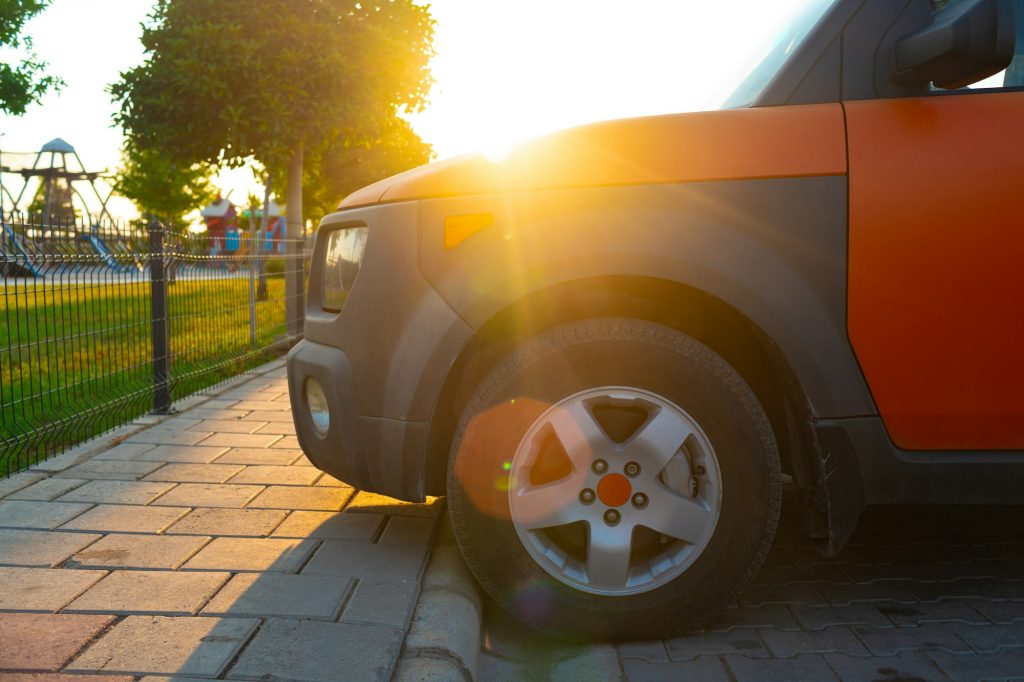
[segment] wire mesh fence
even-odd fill
[[[246,232],[213,237],[205,233],[193,234],[151,221],[90,224],[78,222],[55,223],[21,215],[0,215],[0,478],[148,412],[167,412],[175,401],[217,383],[285,351],[300,335],[305,251],[303,240],[267,239]]]

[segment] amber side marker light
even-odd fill
[[[473,235],[494,223],[494,217],[492,213],[479,213],[450,216],[446,217],[444,227],[444,243],[445,249],[453,249]]]

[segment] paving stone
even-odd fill
[[[664,682],[668,680],[688,680],[714,682],[729,682],[730,678],[719,658],[711,656],[700,656],[692,661],[684,662],[652,662],[634,659],[625,660],[622,664],[626,679],[630,682]]]
[[[209,539],[184,536],[110,534],[69,558],[67,565],[73,568],[99,568],[116,569],[121,568],[144,569],[175,569],[195,553]]]
[[[57,671],[88,642],[114,620],[109,616],[98,616],[18,613],[14,614],[0,614],[0,667],[10,670],[37,671]]]
[[[99,539],[100,535],[80,533],[69,533],[23,530],[0,530],[0,565],[7,565],[33,567],[51,567],[60,564],[70,556]]]
[[[172,488],[174,484],[133,481],[103,481],[91,481],[61,496],[57,501],[141,505],[148,504],[158,497]]]
[[[238,483],[276,485],[309,486],[313,484],[316,479],[320,477],[321,472],[314,469],[310,470],[303,467],[295,467],[280,465],[276,466],[270,465],[247,466],[231,479],[231,483]]]
[[[0,498],[5,497],[47,478],[46,474],[40,472],[26,471],[22,471],[4,479],[0,479]]]
[[[203,615],[307,618],[333,621],[337,618],[343,603],[352,588],[353,579],[328,576],[313,576],[269,573],[265,574],[246,573],[235,575],[203,610]]]
[[[249,503],[248,508],[272,508],[281,509],[335,511],[339,510],[353,493],[352,489],[326,488],[321,488],[310,486],[270,486]]]
[[[0,528],[16,528],[46,530],[51,530],[89,509],[91,505],[82,503],[71,503],[36,501],[10,500],[0,501]]]
[[[947,676],[955,682],[977,682],[981,680],[994,680],[1018,682],[1024,679],[1024,655],[1016,652],[1008,652],[993,654],[960,655],[942,651],[929,651],[928,655]]]
[[[59,610],[106,575],[105,571],[51,569],[43,568],[0,567],[0,584],[4,585],[0,593],[0,610],[9,611],[35,611],[54,612]]]
[[[790,611],[803,627],[816,630],[835,625],[866,625],[878,628],[894,627],[893,622],[879,611],[876,605],[872,603],[855,603],[844,606],[813,607],[798,605],[789,606]]]
[[[324,474],[316,481],[315,485],[327,487],[352,487],[346,483],[328,474]]]
[[[594,682],[622,682],[622,676],[620,667],[614,647],[609,644],[586,646],[580,653],[567,659],[556,661],[552,667],[551,672],[552,679],[561,680],[588,680]]]
[[[638,659],[649,662],[669,662],[669,657],[663,641],[659,640],[651,641],[625,642],[617,644],[620,659]]]
[[[845,565],[819,563],[805,566],[764,566],[760,574],[766,584],[780,587],[804,583],[818,583],[851,584],[851,580],[844,571]]]
[[[878,629],[856,625],[851,628],[874,655],[883,656],[892,656],[904,651],[942,650],[957,653],[967,653],[973,650],[957,635],[951,627],[945,625],[929,624],[916,627],[887,629]]]
[[[958,622],[988,624],[989,620],[962,599],[912,604],[896,604],[882,603],[876,604],[879,611],[899,626],[913,626],[930,622]]]
[[[856,657],[838,653],[825,654],[825,659],[843,682],[859,682],[869,680],[881,682],[928,682],[934,680],[946,680],[945,676],[934,663],[925,654],[918,652],[905,652],[896,656],[886,657]]]
[[[194,445],[212,436],[212,432],[205,432],[189,430],[189,426],[182,425],[173,427],[156,427],[142,431],[126,439],[132,443],[145,443],[159,445]],[[209,443],[209,445],[218,445],[221,443]]]
[[[158,467],[157,463],[142,461],[102,460],[92,459],[58,473],[55,477],[65,477],[79,479],[89,479],[118,480],[133,481],[141,478]]]
[[[212,507],[221,508],[239,508],[243,507],[263,490],[262,486],[233,485],[229,484],[213,484],[181,483],[153,503],[156,506]]]
[[[261,629],[229,672],[228,679],[283,679],[318,682],[338,678],[340,674],[351,680],[377,680],[383,682],[390,680],[402,645],[402,632],[396,629],[378,626],[344,623],[329,623],[307,620],[270,619]]]
[[[293,423],[293,418],[290,410],[286,411],[278,410],[252,410],[245,418],[246,420],[259,421],[274,422]]]
[[[1024,594],[1024,583],[989,579],[964,579],[946,582],[914,582],[908,581],[901,584],[921,602],[958,598],[995,599],[1014,599]]]
[[[156,447],[154,444],[142,443],[120,443],[93,457],[94,460],[134,460],[140,455],[151,450]]]
[[[436,520],[431,518],[423,518],[399,516],[393,516],[389,520],[379,540],[381,544],[411,544],[430,545]]]
[[[78,613],[101,613],[123,615],[142,614],[165,615],[194,615],[207,601],[230,577],[229,573],[206,573],[178,571],[114,571],[65,608],[63,612]]]
[[[799,629],[799,625],[793,617],[788,607],[784,605],[771,604],[758,607],[739,607],[723,609],[708,625],[705,629],[713,631],[725,631],[741,627],[771,627],[794,630]]]
[[[180,463],[192,463],[201,464],[210,463],[229,450],[225,447],[213,447],[201,445],[161,445],[137,457],[146,461]]]
[[[725,662],[737,682],[822,682],[826,680],[839,680],[822,655],[815,654],[807,654],[788,659],[755,660],[741,656],[733,655],[725,655]]]
[[[84,530],[102,532],[127,533],[158,533],[174,523],[186,513],[185,509],[166,507],[123,505],[97,505],[88,511],[61,526],[61,530]]]
[[[280,435],[295,436],[296,432],[294,422],[277,421],[273,421],[262,425],[255,431],[258,433],[275,434]]]
[[[264,537],[277,527],[286,516],[287,512],[282,510],[227,509],[224,508],[198,508],[191,511],[183,518],[165,531],[166,534],[257,537]]]
[[[227,433],[215,433],[202,441],[204,445],[211,446],[241,447],[252,448],[267,448],[282,438],[281,436],[269,434],[249,434]]]
[[[969,605],[993,623],[1002,624],[1008,624],[1018,622],[1024,622],[1024,608],[1019,602],[997,602],[986,600],[975,600],[964,600],[963,603]]]
[[[412,657],[404,653],[397,663],[392,682],[464,682],[469,674],[451,658],[437,658],[420,655]],[[485,670],[478,665],[475,678],[489,682],[519,682],[523,680],[537,679],[537,677],[521,672],[519,666],[502,661]]]
[[[348,504],[347,509],[353,511],[365,511],[396,515],[409,515],[436,518],[443,508],[443,498],[428,498],[427,503],[412,503],[365,491],[359,491]]]
[[[300,444],[295,436],[282,436],[269,447],[276,449],[295,449],[300,448]]]
[[[207,403],[188,411],[189,417],[205,420],[235,420],[242,419],[251,413],[250,411],[233,409],[230,407],[207,406]],[[233,404],[237,401],[224,401]]]
[[[295,511],[273,532],[272,537],[286,537],[335,539],[344,540],[373,540],[385,517],[379,514],[354,514],[343,512]]]
[[[817,584],[816,587],[829,604],[836,606],[840,606],[858,602],[874,602],[881,601],[915,603],[919,600],[900,583],[884,581],[866,584],[848,585],[838,585],[826,583]]]
[[[341,618],[342,622],[354,622],[385,625],[399,628],[404,631],[409,625],[420,590],[419,582],[413,581],[386,581],[364,578],[359,580]]]
[[[184,568],[188,570],[227,570],[235,572],[244,571],[271,571],[294,573],[301,567],[315,547],[315,542],[306,540],[220,537],[216,538],[185,564]]]
[[[282,466],[289,465],[302,456],[301,450],[285,449],[241,448],[231,448],[216,459],[216,463],[251,465]]]
[[[362,577],[380,580],[419,580],[426,559],[428,548],[414,545],[382,545],[356,541],[332,540],[324,540],[323,544],[302,571],[303,574],[317,574]]]
[[[810,631],[787,631],[770,628],[766,628],[759,631],[762,640],[776,657],[787,658],[798,654],[836,652],[867,657],[870,653],[847,626],[832,626],[820,630]]]
[[[8,673],[0,672],[0,682],[132,682],[133,676],[111,675],[84,675],[53,673]],[[169,682],[166,678],[159,682]]]
[[[191,428],[194,430],[205,431],[215,433],[249,434],[255,432],[268,422],[247,421],[239,420],[205,420]]]
[[[269,411],[284,412],[290,416],[290,405],[285,403],[279,403],[271,401],[266,401],[243,399],[238,402],[234,407],[237,409],[249,410],[255,412]]]
[[[800,583],[781,586],[752,586],[740,595],[740,604],[744,606],[760,606],[766,604],[799,604],[809,606],[826,606],[827,602],[815,589],[812,583]]]
[[[980,653],[995,653],[1003,649],[1024,648],[1024,623],[1017,624],[993,625],[958,624],[949,628],[955,632],[976,651]]]
[[[691,633],[665,641],[671,661],[688,661],[702,655],[740,654],[756,658],[768,658],[770,653],[758,636],[757,631],[750,628],[739,628],[724,632]]]
[[[195,617],[130,616],[115,626],[74,660],[67,669],[72,672],[122,672],[135,675],[153,674],[182,676],[213,677],[220,675],[258,626],[259,620],[241,618],[223,619]],[[303,649],[301,654],[308,656],[308,650]]]
[[[83,479],[57,478],[47,478],[7,496],[5,500],[26,500],[49,501],[87,482]]]
[[[188,463],[169,463],[146,476],[144,480],[151,481],[159,481],[193,483],[223,483],[245,468],[240,465]]]

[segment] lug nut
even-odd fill
[[[644,508],[648,504],[648,500],[647,496],[643,493],[639,493],[634,494],[632,498],[632,503],[635,507],[640,508]]]
[[[601,459],[593,461],[592,470],[597,474],[602,474],[606,472],[608,468],[608,463]]]
[[[626,464],[624,468],[624,472],[627,476],[632,477],[637,476],[640,472],[640,466],[638,463],[631,461]]]
[[[585,504],[590,504],[594,502],[595,498],[595,494],[593,490],[586,488],[581,491],[579,497],[580,501]]]
[[[706,471],[705,467],[701,465],[697,465],[694,470],[695,475],[700,476],[701,476],[705,475]]]
[[[620,516],[619,512],[613,509],[608,509],[604,514],[604,519],[606,523],[611,526],[617,525],[620,520]]]

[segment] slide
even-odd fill
[[[31,260],[29,253],[25,250],[21,237],[15,233],[9,225],[3,223],[3,234],[2,243],[5,256],[10,255],[6,253],[10,248],[18,258],[9,261],[6,257],[0,266],[0,274],[13,277],[42,277],[43,273]]]
[[[133,267],[120,262],[118,260],[105,243],[97,234],[90,234],[86,237],[96,252],[97,252],[110,269],[120,272],[132,271]],[[134,269],[141,269],[137,262]]]

